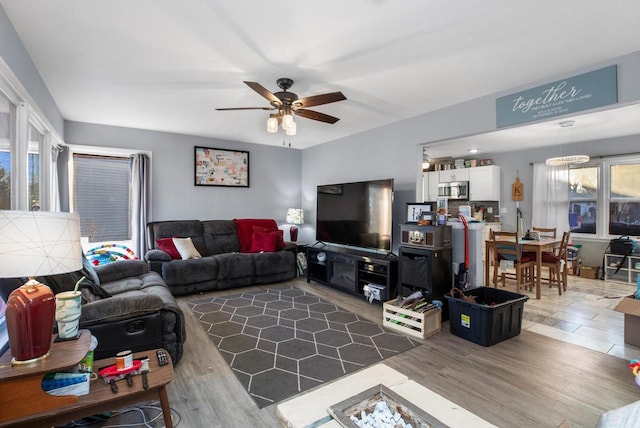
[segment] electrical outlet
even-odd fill
[[[502,207],[501,209],[501,213],[503,214],[507,213],[507,209],[506,207]]]
[[[491,207],[487,207],[487,213],[492,214],[493,212],[493,208]]]

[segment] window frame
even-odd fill
[[[105,147],[73,144],[68,144],[68,161],[67,165],[68,175],[68,181],[69,207],[71,212],[75,212],[75,192],[74,188],[75,174],[73,163],[74,155],[87,155],[111,157],[130,157],[135,154],[140,153],[146,154],[151,161],[152,156],[152,152],[132,149]],[[83,240],[82,244],[85,251],[100,243],[88,243]],[[127,241],[117,241],[117,243],[121,243],[130,247],[132,240]]]
[[[640,165],[640,153],[606,156],[592,158],[590,162],[586,164],[578,165],[571,169],[593,166],[598,167],[598,186],[596,202],[597,206],[596,215],[596,234],[582,233],[576,233],[572,232],[572,237],[588,240],[608,240],[620,236],[609,234],[610,216],[610,203],[620,199],[611,197],[611,166],[620,165],[636,164]],[[571,204],[577,200],[570,198],[567,215],[569,215]]]
[[[52,148],[65,145],[63,140],[35,102],[5,62],[0,57],[0,92],[8,99],[12,106],[11,125],[12,132],[9,144],[9,150],[11,154],[11,210],[30,210],[28,178],[29,134],[29,125],[33,125],[44,136],[39,147],[39,188],[40,210],[51,211],[57,209],[57,203],[53,201],[56,190],[52,186],[56,181],[53,176],[54,172],[51,163],[52,158],[51,154]]]

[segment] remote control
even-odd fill
[[[168,361],[166,351],[163,349],[159,349],[155,352],[157,353],[158,362],[159,366],[163,366],[168,364]]]

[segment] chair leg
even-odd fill
[[[556,266],[557,267],[550,268],[550,285],[552,281],[553,281],[558,288],[559,295],[563,294],[562,293],[562,286],[560,278],[559,271],[558,267]]]
[[[492,281],[495,288],[497,288],[498,282],[498,271],[497,266],[494,262],[493,271],[493,276]]]

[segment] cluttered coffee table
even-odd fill
[[[81,330],[80,337],[75,341],[53,342],[49,357],[29,365],[19,366],[12,366],[10,351],[0,358],[0,427],[26,427],[60,425],[73,420],[149,400],[160,400],[166,427],[172,427],[171,414],[165,386],[173,380],[173,368],[170,357],[165,365],[160,366],[155,350],[133,354],[132,358],[136,360],[146,356],[149,360],[149,371],[146,375],[146,389],[143,385],[142,376],[132,376],[130,387],[125,380],[117,381],[117,392],[113,391],[111,386],[100,378],[90,381],[89,394],[77,396],[73,395],[55,396],[45,393],[40,385],[46,373],[60,371],[75,366],[84,358],[90,346],[91,334],[88,330]],[[113,365],[116,358],[110,358],[93,362],[95,371],[102,367]]]

